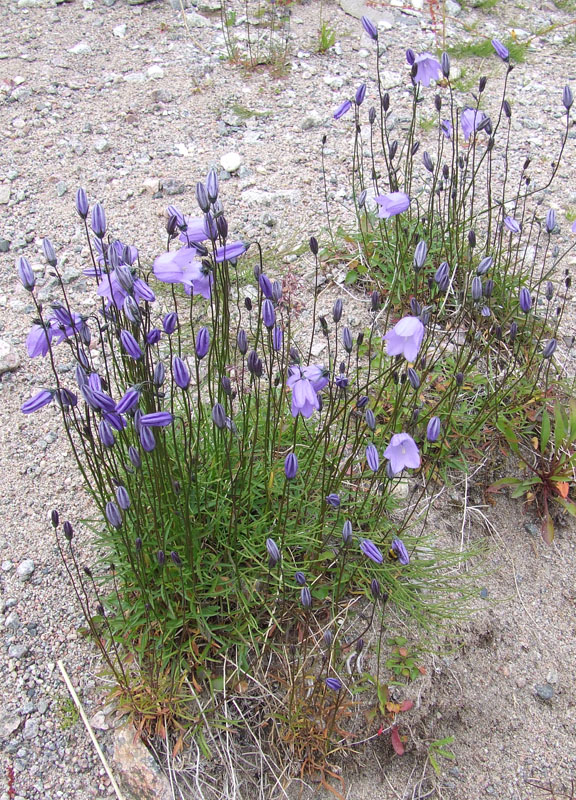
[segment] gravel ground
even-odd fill
[[[113,794],[80,722],[76,722],[55,662],[62,658],[91,716],[101,708],[99,660],[92,646],[78,634],[82,621],[46,520],[53,506],[73,522],[91,513],[52,408],[25,419],[18,410],[23,401],[49,381],[47,363],[28,361],[24,347],[31,316],[29,298],[14,277],[14,257],[24,253],[36,266],[41,300],[54,299],[54,285],[39,254],[41,237],[49,236],[55,244],[74,306],[88,309],[94,300],[81,273],[88,252],[72,205],[76,188],[83,184],[91,199],[104,202],[112,233],[136,244],[148,260],[164,249],[163,214],[167,202],[195,209],[194,186],[224,155],[238,154],[242,166],[221,186],[233,236],[259,239],[282,254],[269,267],[274,275],[293,269],[306,305],[312,280],[309,262],[298,254],[301,242],[324,229],[320,142],[326,133],[328,185],[336,217],[347,218],[351,122],[331,120],[333,111],[371,71],[373,50],[358,21],[334,5],[323,9],[336,35],[336,46],[324,56],[316,54],[319,5],[295,5],[291,23],[291,70],[282,78],[261,70],[248,74],[226,62],[218,15],[202,4],[185,18],[165,0],[138,6],[119,0],[80,0],[59,4],[50,0],[2,0],[0,10],[0,363],[11,368],[1,378],[0,464],[2,625],[0,736],[3,768],[13,767],[16,798],[81,800]],[[495,526],[485,580],[487,607],[457,635],[460,647],[432,664],[425,729],[419,732],[419,751],[393,761],[387,741],[364,753],[365,766],[350,772],[349,798],[370,800],[409,797],[420,776],[425,742],[451,735],[456,759],[437,784],[436,797],[467,800],[491,796],[524,800],[538,796],[525,779],[564,781],[576,776],[574,665],[576,661],[574,576],[576,563],[574,528],[560,528],[553,548],[546,548],[528,526],[532,521],[519,504],[485,508],[477,498],[478,511],[467,507],[465,535],[477,536],[482,511]],[[503,37],[513,28],[519,40],[554,23],[562,26],[531,40],[526,63],[516,70],[510,94],[519,161],[531,155],[535,173],[547,174],[562,127],[561,89],[569,81],[576,92],[576,64],[569,13],[547,2],[501,3],[488,13],[449,1],[448,41],[463,41],[463,25],[476,24],[478,34]],[[394,0],[369,10],[382,24],[382,39],[387,48],[386,79],[394,87],[404,78],[404,49],[432,50],[435,41],[428,13],[417,0],[403,8]],[[571,137],[562,173],[548,201],[559,210],[574,206],[574,142]],[[502,71],[497,59],[466,61],[470,73],[497,80]],[[437,525],[460,540],[462,504],[447,510]],[[346,271],[342,264],[327,271],[325,304]],[[573,298],[569,299],[565,336],[576,334]],[[363,299],[350,297],[347,308],[352,317],[362,314]],[[110,748],[110,732],[97,731],[105,749]],[[13,797],[6,782],[1,799]],[[368,102],[376,97],[369,79]]]

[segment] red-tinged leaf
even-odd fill
[[[419,666],[417,666],[417,668],[420,673],[420,674],[425,675],[427,674],[427,671],[425,667],[421,665]]]
[[[568,497],[569,489],[569,482],[560,482],[555,484],[555,488],[558,492],[562,498],[566,499]]]
[[[403,712],[407,711],[413,708],[414,704],[414,702],[410,700],[406,700],[401,703],[401,705],[400,710]]]
[[[398,650],[399,655],[403,658],[406,658],[408,655],[408,649],[404,647],[399,647]]]
[[[394,726],[391,731],[391,742],[394,750],[397,755],[402,756],[405,751],[404,746],[401,740],[398,730],[396,726]]]
[[[551,545],[554,538],[554,526],[552,518],[549,512],[543,520],[541,528],[542,534],[544,540],[547,544]]]

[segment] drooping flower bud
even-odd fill
[[[112,526],[116,528],[120,528],[122,524],[122,517],[120,511],[118,507],[114,501],[110,501],[106,504],[105,513],[106,517],[108,521]]]
[[[482,282],[480,277],[476,276],[472,280],[471,285],[471,289],[472,299],[476,302],[481,299],[482,295]]]
[[[493,259],[490,255],[481,260],[477,268],[477,276],[483,276],[489,271],[493,264]]]
[[[532,306],[532,301],[530,293],[528,289],[524,287],[521,287],[519,295],[519,304],[522,311],[526,314],[529,312]]]
[[[226,415],[224,407],[218,402],[213,405],[212,411],[212,419],[215,425],[220,429],[226,428]]]
[[[206,188],[202,182],[197,182],[196,187],[196,198],[199,206],[203,213],[207,213],[210,208],[210,203],[206,189]]]
[[[344,544],[347,545],[351,541],[353,533],[352,524],[348,519],[344,523],[342,531],[342,539]]]
[[[448,53],[443,52],[441,56],[441,68],[444,78],[449,78],[450,70],[450,59]]]
[[[269,557],[269,567],[272,568],[278,564],[281,560],[281,554],[279,549],[276,543],[271,537],[266,540],[266,547]]]
[[[375,24],[366,16],[362,16],[361,20],[363,28],[370,38],[374,41],[378,41],[378,30]]]
[[[52,242],[47,238],[42,239],[42,246],[45,257],[50,266],[54,267],[57,263],[57,259],[54,248]]]
[[[190,374],[186,364],[180,357],[176,356],[173,358],[172,367],[173,377],[176,384],[180,389],[186,390],[190,383]]]
[[[266,298],[262,304],[262,319],[265,326],[269,331],[275,326],[276,317],[274,307],[272,301]]]
[[[305,574],[301,571],[297,571],[294,576],[296,583],[300,586],[305,586],[306,584],[306,579]]]
[[[218,176],[216,171],[213,167],[209,172],[206,181],[206,190],[208,198],[212,204],[217,200],[218,196],[219,188],[219,183]]]
[[[202,326],[197,333],[195,345],[196,355],[199,360],[202,360],[207,354],[209,349],[210,343],[210,336],[208,328]]]
[[[130,498],[128,492],[124,486],[119,486],[116,490],[116,499],[119,506],[124,511],[128,510],[131,504]]]
[[[550,359],[554,353],[557,347],[557,341],[554,337],[548,341],[543,350],[543,355],[542,353],[544,359]]]
[[[106,220],[104,208],[100,203],[96,203],[92,210],[91,221],[91,227],[94,233],[98,238],[103,239],[106,232]]]
[[[342,340],[344,348],[346,352],[351,353],[353,348],[353,342],[351,333],[349,327],[344,327],[342,333]]]
[[[287,479],[290,480],[294,479],[296,477],[298,470],[298,461],[297,456],[293,453],[289,453],[285,459],[284,471]]]
[[[88,214],[89,209],[89,205],[86,193],[82,187],[77,190],[75,203],[76,205],[76,209],[79,215],[82,219],[86,219]]]
[[[441,429],[441,422],[438,416],[433,416],[429,421],[427,427],[426,436],[428,441],[432,443],[437,441],[440,435]]]
[[[434,169],[434,165],[430,156],[428,152],[424,150],[423,157],[423,163],[427,171],[428,171],[433,174]]]
[[[70,522],[66,520],[63,525],[63,532],[64,536],[68,542],[72,541],[74,534],[73,528]]]
[[[416,390],[420,387],[420,379],[417,373],[412,367],[408,367],[407,372],[408,379],[413,389]]]
[[[244,329],[240,329],[237,336],[237,341],[238,349],[242,355],[245,355],[248,349],[247,335]]]
[[[318,255],[319,249],[318,240],[314,237],[310,237],[309,244],[310,249],[312,253],[314,256]]]
[[[24,256],[20,256],[16,263],[18,274],[23,286],[27,291],[32,292],[35,286],[35,277],[29,261]]]
[[[414,268],[417,272],[423,267],[427,257],[428,249],[427,243],[423,240],[420,240],[417,245],[415,249],[413,264],[414,262]]]
[[[562,102],[567,112],[570,110],[573,104],[573,95],[570,86],[566,85],[563,90]]]

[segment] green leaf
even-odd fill
[[[542,535],[546,543],[550,545],[554,538],[554,524],[551,515],[548,513],[542,522]]]
[[[570,443],[573,443],[576,439],[576,402],[572,401],[570,405]]]
[[[551,428],[550,417],[548,412],[546,408],[545,408],[542,415],[541,426],[540,446],[540,450],[542,454],[544,453],[548,444],[550,437]]]
[[[576,517],[576,504],[574,501],[565,499],[560,497],[554,497],[556,503],[557,503],[569,513]]]
[[[496,424],[497,427],[504,436],[509,446],[515,453],[519,453],[518,441],[517,437],[508,421],[503,417],[499,417]]]
[[[564,410],[558,402],[554,409],[555,422],[554,435],[555,449],[559,450],[568,432],[568,426],[566,416]]]
[[[351,284],[355,283],[358,279],[358,272],[355,270],[350,270],[346,276],[345,281],[346,284]]]

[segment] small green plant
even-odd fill
[[[63,731],[66,731],[72,728],[77,722],[79,718],[79,712],[77,707],[72,698],[67,695],[58,697],[58,715],[60,722],[60,726]]]
[[[437,777],[440,777],[442,770],[439,760],[440,758],[454,761],[456,757],[449,747],[454,741],[454,736],[449,736],[431,742],[428,746],[428,759]]]
[[[551,502],[576,517],[576,502],[569,497],[571,487],[573,488],[576,478],[576,402],[572,401],[567,409],[559,402],[555,403],[552,415],[545,405],[539,419],[539,427],[532,436],[518,434],[507,420],[500,416],[497,425],[513,453],[520,458],[525,474],[518,477],[505,477],[493,483],[493,488],[509,487],[513,498],[525,498],[527,502],[533,504],[541,521],[543,538],[548,543],[552,542],[554,535],[554,521],[550,508]]]
[[[322,54],[326,53],[330,48],[334,46],[336,39],[336,35],[332,28],[323,21],[319,32],[318,47],[318,52]]]
[[[418,651],[414,648],[410,649],[407,645],[407,639],[402,636],[399,636],[388,639],[388,643],[392,648],[391,654],[386,661],[386,667],[399,679],[407,679],[411,681],[415,680],[418,676],[425,673],[425,668],[421,665],[417,663],[418,659]]]

